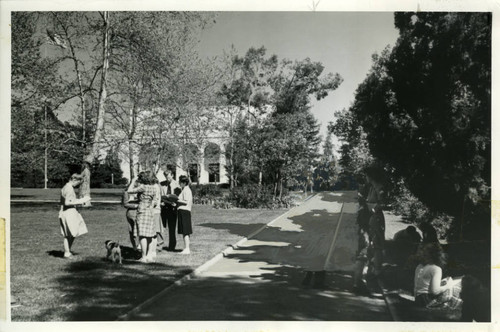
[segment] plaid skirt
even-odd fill
[[[137,211],[137,215],[136,219],[138,227],[138,235],[141,237],[152,237],[156,235],[156,229],[154,221],[154,214],[153,209],[149,208],[143,208],[139,207]]]
[[[154,216],[154,220],[155,232],[161,234],[163,233],[164,229],[162,222],[161,213],[161,211],[159,210],[154,210],[153,214]]]

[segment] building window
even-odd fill
[[[192,163],[188,165],[188,171],[191,182],[198,183],[199,181],[199,164],[195,163]]]
[[[212,183],[216,183],[220,182],[220,164],[218,163],[210,163],[208,168],[209,176],[209,182]]]

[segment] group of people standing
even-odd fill
[[[184,254],[190,254],[190,236],[192,232],[191,211],[193,199],[192,193],[189,187],[189,177],[182,175],[179,179],[179,183],[176,182],[171,171],[161,171],[155,175],[151,171],[140,172],[137,178],[134,178],[124,192],[123,201],[124,207],[127,208],[126,216],[128,223],[130,240],[133,247],[141,251],[141,257],[139,261],[145,263],[153,262],[156,258],[158,248],[162,251],[164,229],[168,229],[168,251],[175,251],[176,245],[176,228],[183,237],[184,243],[184,249],[179,253]]]
[[[176,182],[171,171],[160,170],[156,175],[150,171],[140,172],[137,177],[131,180],[122,197],[123,206],[127,209],[126,214],[130,239],[133,249],[141,252],[140,262],[144,263],[155,262],[157,250],[163,250],[163,233],[168,228],[168,251],[175,251],[177,243],[176,238],[176,231],[183,236],[184,248],[179,254],[190,254],[190,237],[193,232],[191,217],[193,198],[192,192],[189,186],[189,177],[182,175],[179,179],[179,183]],[[81,186],[84,181],[84,176],[75,172],[61,191],[59,218],[61,234],[63,234],[64,258],[73,258],[71,248],[76,237],[80,236],[88,232],[85,222],[76,208],[91,202],[90,194],[78,199],[74,189]]]

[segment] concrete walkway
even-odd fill
[[[355,200],[355,192],[320,193],[267,225],[264,229],[228,253],[222,258],[206,265],[193,276],[163,291],[152,301],[137,308],[120,319],[127,320],[181,321],[188,320],[311,320],[354,321],[392,321],[391,317],[383,298],[372,298],[354,295],[350,292],[357,240],[355,223],[357,207]],[[302,284],[307,271],[322,271],[327,272],[315,274],[309,285]],[[318,283],[323,277],[325,282]]]

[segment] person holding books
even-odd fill
[[[80,186],[83,180],[82,176],[79,174],[73,174],[67,184],[61,189],[60,205],[59,218],[61,234],[62,234],[64,238],[63,242],[64,250],[63,258],[72,258],[73,256],[71,249],[75,238],[88,232],[86,225],[83,218],[77,210],[76,207],[91,201],[90,195],[77,199],[74,188]]]
[[[162,194],[161,213],[162,223],[164,228],[168,228],[168,235],[169,239],[168,248],[169,251],[175,251],[177,241],[176,240],[176,236],[177,214],[178,214],[176,201],[181,190],[178,184],[175,180],[171,171],[167,170],[165,173],[166,181],[161,182],[161,196]]]
[[[189,178],[183,175],[179,179],[179,183],[182,190],[177,201],[178,209],[178,233],[183,235],[183,238],[185,246],[181,253],[182,254],[190,254],[190,235],[194,232],[192,231],[191,212],[193,200],[192,192],[189,186]]]

